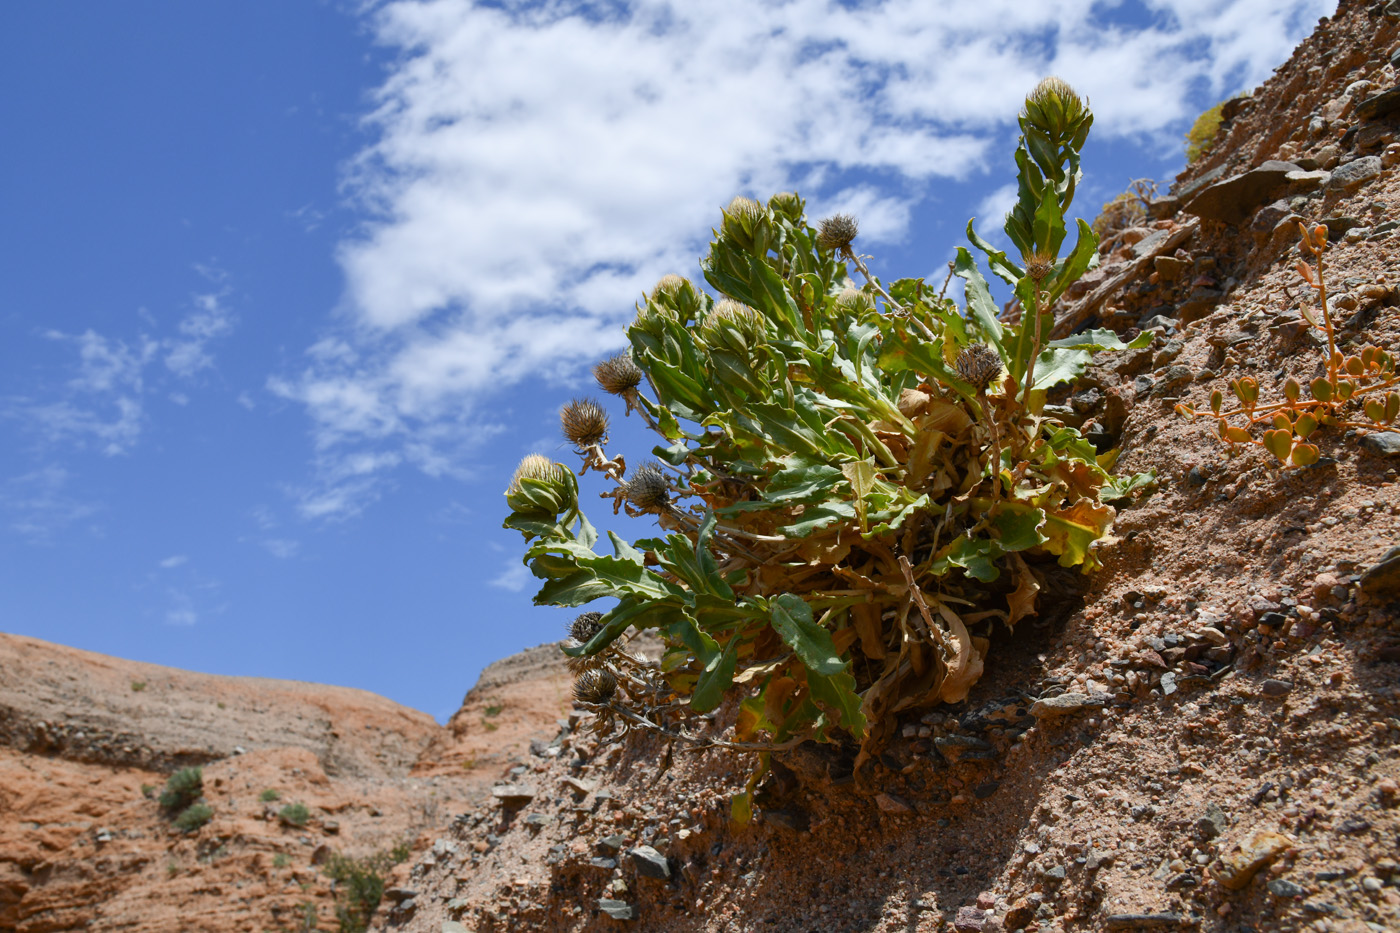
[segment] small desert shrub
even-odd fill
[[[287,867],[290,863],[290,858],[284,853],[277,853],[274,857],[272,863],[273,867],[278,869]]]
[[[277,790],[268,788],[262,791],[259,797],[260,801],[267,803],[274,802],[280,799],[280,794]]]
[[[197,766],[177,770],[167,781],[166,786],[159,799],[160,806],[171,812],[183,811],[197,800],[202,794],[202,769]]]
[[[391,857],[381,853],[359,859],[353,859],[337,853],[331,856],[324,870],[325,874],[336,882],[336,914],[340,933],[362,933],[367,927],[382,898],[385,886],[384,875],[393,863]]]
[[[505,706],[502,702],[501,704],[491,704],[486,706],[484,710],[484,715],[487,717],[496,717],[504,710]]]
[[[390,850],[389,857],[391,864],[400,864],[408,860],[412,853],[411,845],[407,842],[400,842]]]
[[[208,822],[214,814],[213,808],[207,804],[197,803],[186,808],[172,821],[175,828],[187,833],[197,830]]]
[[[141,792],[143,797],[147,799],[153,798],[157,786],[143,783],[141,785]]]
[[[283,807],[278,814],[279,819],[283,824],[299,828],[305,826],[311,815],[305,804],[298,802]]]
[[[1186,144],[1186,157],[1188,164],[1193,163],[1210,150],[1221,125],[1223,108],[1226,102],[1223,101],[1208,109],[1199,116],[1189,131],[1185,134]]]
[[[146,681],[133,681],[131,684],[131,690],[134,692],[139,692],[144,691],[147,685]]]
[[[1110,201],[1104,204],[1099,215],[1090,226],[1103,244],[1110,241],[1121,231],[1145,224],[1148,218],[1147,205],[1156,194],[1156,184],[1148,179],[1137,179],[1123,192]]]

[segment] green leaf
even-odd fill
[[[988,265],[992,272],[1008,284],[1014,287],[1019,279],[1024,275],[1024,271],[1008,259],[1006,253],[996,249],[976,233],[973,226],[973,219],[970,219],[967,226],[967,235],[971,243],[988,256]]]
[[[998,310],[986,282],[967,249],[960,246],[957,250],[954,273],[965,281],[965,293],[969,315],[985,340],[997,349],[1005,361],[1006,353],[1003,343],[1003,329],[997,318]]]
[[[799,309],[789,293],[781,276],[760,256],[751,256],[751,281],[756,286],[754,296],[757,303],[753,306],[763,312],[785,332],[802,339],[807,338],[807,332]]]
[[[1089,270],[1096,267],[1099,261],[1098,250],[1099,239],[1090,225],[1080,218],[1077,222],[1077,238],[1075,247],[1050,282],[1047,297],[1047,304],[1053,304],[1073,283],[1077,281]]]
[[[533,600],[536,605],[579,606],[599,598],[632,596],[641,599],[661,599],[675,595],[675,588],[642,566],[641,555],[630,547],[617,558],[595,554],[590,548],[571,541],[547,540],[536,544],[526,553],[533,573],[548,580]],[[620,540],[610,533],[616,546]]]
[[[992,529],[996,531],[998,544],[1004,552],[1022,551],[1042,544],[1048,539],[1038,530],[1045,520],[1045,514],[1041,509],[1023,503],[1000,501],[994,505],[990,512]]]
[[[1143,332],[1126,344],[1114,331],[1106,328],[1100,328],[1085,331],[1047,343],[1046,348],[1079,349],[1093,351],[1139,349],[1150,346],[1154,336],[1151,332]]]
[[[1042,352],[1038,358],[1034,374],[1034,384],[1032,388],[1036,390],[1045,390],[1057,385],[1077,379],[1084,371],[1092,360],[1092,351],[1085,349],[1071,349],[1051,348]]]
[[[816,700],[826,707],[839,712],[842,725],[854,735],[861,736],[865,727],[860,698],[855,694],[855,680],[836,651],[829,632],[815,621],[810,606],[796,594],[781,594],[771,601],[771,620],[773,628],[802,662],[806,669],[809,689]]]
[[[963,534],[941,550],[937,559],[931,565],[930,572],[935,575],[945,574],[953,567],[961,568],[970,576],[982,582],[994,582],[1001,574],[993,562],[1006,552],[998,541],[988,538],[970,538]]]
[[[722,702],[724,693],[731,687],[740,639],[736,634],[730,640],[723,652],[714,662],[703,669],[698,679],[691,698],[691,708],[700,713],[708,712],[714,709]]]
[[[782,527],[781,532],[786,537],[799,538],[806,537],[843,519],[849,519],[855,517],[855,510],[852,502],[837,499],[827,501],[819,505],[806,505],[801,516],[796,522]]]
[[[764,499],[768,502],[798,502],[808,500],[829,489],[841,481],[843,474],[840,468],[833,466],[823,459],[794,453],[780,461],[784,466],[775,473],[763,492]]]
[[[1034,241],[1038,250],[1043,252],[1053,259],[1058,256],[1060,247],[1066,235],[1066,230],[1058,197],[1052,189],[1047,188],[1040,199],[1040,203],[1034,215],[1033,230]]]
[[[691,707],[698,712],[708,712],[717,706],[722,692],[732,678],[734,663],[732,658],[728,663],[728,674],[724,675],[723,668],[727,651],[722,651],[714,638],[700,630],[693,619],[683,615],[667,629],[668,636],[682,642],[690,650],[699,668],[701,678],[706,680],[707,690],[702,694],[699,689],[699,681],[691,699]],[[716,690],[715,686],[723,675],[724,684]]]
[[[1156,471],[1154,467],[1149,472],[1122,477],[1110,477],[1100,496],[1101,501],[1108,503],[1134,499],[1140,495],[1156,491],[1158,484]]]

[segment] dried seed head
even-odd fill
[[[574,687],[574,697],[579,703],[602,704],[609,702],[616,693],[617,681],[613,673],[604,668],[587,670],[577,678]]]
[[[645,464],[637,469],[623,487],[626,500],[637,508],[647,512],[660,512],[670,507],[670,483],[661,466],[654,462]]]
[[[594,365],[593,373],[598,384],[605,391],[614,395],[624,395],[636,388],[641,382],[643,375],[641,370],[633,361],[627,351]]]
[[[508,495],[519,491],[521,480],[527,478],[540,480],[551,481],[561,477],[568,468],[562,464],[554,462],[539,454],[528,454],[519,464],[513,476],[507,491]]]
[[[1026,274],[1038,284],[1053,274],[1055,266],[1054,257],[1045,252],[1038,251],[1024,257],[1026,264]]]
[[[980,393],[985,392],[988,388],[1002,372],[1002,362],[997,352],[989,346],[980,343],[968,346],[959,353],[955,365],[959,376],[974,387]]]
[[[846,214],[838,214],[820,221],[817,239],[818,248],[830,251],[847,250],[858,234],[858,224],[855,218]]]
[[[581,644],[587,644],[602,628],[601,622],[602,616],[601,612],[591,611],[580,614],[570,623],[569,632],[571,638]]]
[[[607,440],[608,420],[605,410],[596,402],[590,399],[575,399],[561,409],[561,425],[564,436],[578,448],[586,448],[603,444]]]

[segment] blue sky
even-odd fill
[[[518,458],[534,450],[568,460],[554,425],[559,404],[590,389],[586,366],[618,349],[636,297],[668,271],[692,276],[720,207],[734,195],[799,189],[816,217],[841,209],[857,214],[877,274],[937,276],[974,213],[989,232],[1009,204],[1015,116],[1021,97],[1044,74],[1058,73],[1088,95],[1097,114],[1077,208],[1086,216],[1137,176],[1169,180],[1181,166],[1181,135],[1204,107],[1261,81],[1334,5],[1319,0],[1131,3],[737,2],[315,2],[311,0],[10,2],[0,14],[0,588],[0,629],[115,655],[209,672],[280,677],[364,687],[445,719],[486,662],[556,636],[569,613],[532,607],[517,535],[501,530],[502,491]],[[632,426],[619,425],[613,446],[640,461],[652,443]]]

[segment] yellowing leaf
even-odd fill
[[[1078,502],[1069,509],[1059,512],[1047,511],[1046,520],[1041,530],[1046,537],[1045,550],[1058,556],[1060,565],[1066,567],[1083,565],[1086,571],[1100,565],[1090,551],[1090,545],[1106,533],[1116,514],[1113,507],[1098,505],[1087,499]]]

